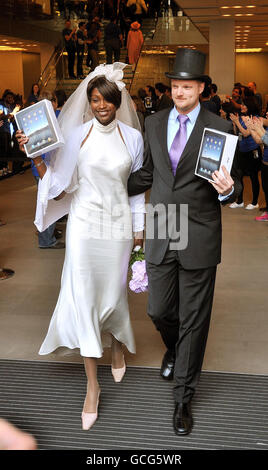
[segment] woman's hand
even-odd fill
[[[263,118],[255,116],[254,118],[253,116],[253,129],[261,136],[263,136],[265,133],[266,132],[264,126]]]
[[[253,123],[253,119],[251,115],[251,117],[249,116],[242,116],[242,119],[244,123],[248,129],[252,129]]]
[[[144,237],[143,231],[139,231],[141,232],[136,232],[134,233],[134,237],[133,248],[137,247],[135,246],[140,246],[141,248],[143,247]]]
[[[247,117],[242,118],[244,122],[249,130],[257,133],[260,137],[265,134],[265,130],[263,124],[263,118],[260,118],[256,116],[252,117],[246,116]]]
[[[232,123],[233,121],[236,125],[238,121],[239,123],[239,119],[238,114],[236,114],[230,113],[230,118],[232,121]]]
[[[19,149],[25,153],[24,145],[28,143],[29,139],[29,138],[25,136],[25,135],[22,130],[17,130],[15,136],[17,140],[19,145]]]

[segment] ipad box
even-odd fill
[[[224,175],[221,168],[223,164],[230,174],[236,148],[238,137],[234,135],[216,130],[215,129],[205,128],[203,132],[200,148],[195,171],[196,175],[211,181],[213,182],[212,173],[217,170],[223,175]]]
[[[46,153],[64,144],[64,139],[55,114],[52,104],[49,100],[44,99],[22,110],[15,114],[15,118],[18,128],[29,138],[29,142],[24,147],[28,158],[34,158],[39,155]]]

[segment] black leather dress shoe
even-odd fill
[[[163,358],[161,367],[160,371],[160,375],[166,380],[172,380],[173,378],[174,372],[175,356],[175,352],[173,352],[169,350],[167,350]]]
[[[174,430],[177,435],[186,435],[190,433],[192,429],[193,421],[191,411],[191,407],[190,402],[188,403],[176,403],[175,409],[173,417],[173,422]]]

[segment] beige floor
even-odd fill
[[[225,206],[223,210],[223,261],[218,270],[214,306],[206,354],[203,368],[207,370],[260,374],[268,374],[267,260],[268,248],[268,224],[255,222],[253,218],[260,211],[232,210]],[[56,303],[64,254],[64,250],[40,250],[37,246],[37,239],[33,223],[36,187],[29,169],[24,175],[19,175],[0,182],[0,217],[7,221],[7,225],[0,227],[0,266],[9,267],[15,270],[15,277],[0,283],[0,359],[49,360],[53,361],[64,360],[70,362],[80,362],[81,358],[75,354],[61,359],[56,355],[38,356],[38,350],[46,332],[51,314]],[[130,294],[129,299],[131,313],[137,345],[137,355],[126,354],[128,365],[148,366],[159,367],[165,349],[146,312],[147,294]],[[109,363],[109,350],[107,350],[100,363]],[[246,190],[246,203],[250,198],[250,191]],[[263,204],[263,193],[259,202]]]

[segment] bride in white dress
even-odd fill
[[[112,373],[116,382],[122,381],[126,368],[122,347],[123,343],[131,353],[135,353],[135,343],[129,315],[127,296],[127,274],[134,233],[134,245],[142,244],[144,221],[144,194],[128,199],[127,183],[130,173],[141,167],[143,158],[143,140],[139,131],[125,124],[116,118],[116,112],[121,106],[121,92],[118,86],[117,75],[108,74],[110,80],[105,77],[112,66],[99,66],[93,73],[95,77],[87,81],[87,97],[94,117],[79,128],[83,131],[74,132],[61,156],[74,152],[74,141],[78,142],[76,159],[69,181],[65,173],[65,185],[59,184],[61,169],[61,159],[57,157],[47,169],[40,156],[33,159],[41,178],[37,206],[36,225],[43,230],[51,218],[59,217],[61,208],[66,213],[65,198],[69,204],[69,214],[66,233],[66,251],[61,282],[61,288],[57,304],[52,317],[46,337],[38,354],[48,354],[61,347],[78,350],[83,357],[87,379],[87,391],[82,414],[82,426],[85,430],[90,428],[97,418],[100,389],[97,377],[97,358],[102,356],[104,343],[103,334],[110,333],[112,340]],[[20,135],[20,144],[26,143],[24,136]],[[67,105],[67,117],[69,109]]]

